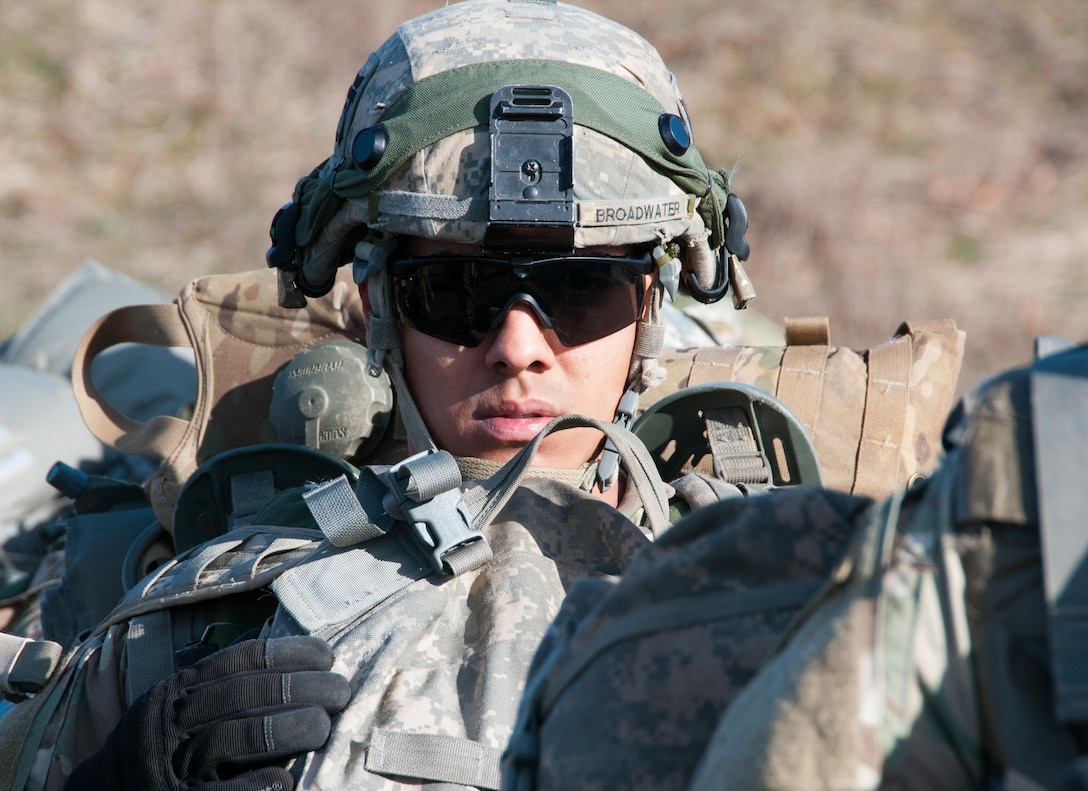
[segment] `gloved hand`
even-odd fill
[[[292,789],[295,782],[285,767],[288,759],[322,747],[331,730],[330,715],[344,709],[351,695],[345,677],[329,671],[334,658],[330,646],[320,638],[302,636],[248,641],[223,649],[159,682],[128,709],[99,752],[79,765],[65,784],[66,791],[99,791],[110,787],[124,791],[169,791],[192,788],[220,791],[245,791],[270,788]]]

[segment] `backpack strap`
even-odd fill
[[[480,530],[498,514],[527,475],[540,444],[551,433],[569,428],[596,427],[612,441],[627,469],[629,481],[643,503],[650,530],[656,537],[670,526],[667,494],[654,462],[644,444],[627,429],[576,415],[564,415],[554,419],[527,445],[488,479],[463,483],[455,459],[446,451],[427,450],[391,467],[373,465],[363,469],[353,490],[345,477],[313,486],[304,495],[309,509],[328,540],[317,548],[309,559],[277,578],[272,587],[283,608],[309,634],[323,634],[349,619],[358,617],[411,583],[434,574],[457,575],[476,568],[491,560],[491,549]]]
[[[306,556],[316,537],[312,529],[265,526],[248,526],[237,528],[165,563],[138,586],[130,590],[114,610],[94,631],[98,635],[116,623],[129,622],[124,638],[125,693],[127,704],[131,704],[158,681],[177,670],[178,650],[200,635],[190,635],[173,615],[175,607],[264,588],[297,561]]]
[[[34,640],[6,633],[0,631],[0,693],[6,698],[17,701],[29,694],[40,692],[46,685],[60,661],[63,650],[60,644],[52,641]]]
[[[91,367],[96,357],[107,349],[125,342],[132,342],[162,347],[193,348],[176,303],[126,306],[116,309],[102,317],[89,328],[78,346],[74,357],[72,383],[74,394],[84,420],[91,432],[105,444],[121,452],[170,458],[181,445],[190,426],[188,421],[165,415],[154,417],[142,423],[129,418],[112,405],[96,387],[91,374]]]
[[[1084,565],[1088,557],[1088,531],[1084,530],[1083,516],[1088,507],[1088,496],[1083,479],[1088,460],[1088,346],[1038,359],[1031,369],[1031,396],[1044,585],[1049,617],[1049,640],[1056,716],[1064,722],[1088,722],[1088,574]]]

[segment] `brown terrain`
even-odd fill
[[[766,0],[756,5],[717,0],[586,0],[582,4],[634,27],[656,45],[677,75],[692,115],[697,143],[710,164],[737,168],[735,188],[749,206],[753,254],[748,270],[760,294],[752,309],[776,321],[787,315],[829,314],[835,343],[862,349],[888,337],[902,319],[952,317],[969,335],[962,389],[973,387],[979,377],[1031,359],[1033,337],[1043,333],[1088,340],[1088,4],[1081,0],[886,0],[870,2]],[[89,258],[173,293],[195,275],[263,267],[269,219],[290,196],[296,180],[328,155],[345,91],[368,54],[403,19],[443,5],[438,0],[389,3],[331,0],[187,0],[40,0],[0,4],[0,326],[0,338],[16,330],[63,277]]]

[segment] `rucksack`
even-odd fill
[[[171,531],[177,494],[194,469],[223,450],[274,442],[278,439],[268,415],[272,377],[301,349],[332,340],[364,342],[360,298],[343,273],[330,293],[299,310],[278,308],[276,273],[262,270],[199,278],[185,287],[171,306],[130,307],[105,316],[88,333],[77,352],[73,375],[77,401],[90,430],[107,446],[164,459],[161,468],[148,483],[149,498],[161,525]],[[940,455],[940,428],[954,401],[964,347],[964,334],[951,320],[903,323],[890,341],[861,352],[831,345],[828,318],[786,319],[786,346],[721,346],[666,350],[660,361],[666,372],[664,382],[643,395],[638,413],[679,390],[698,384],[729,381],[753,385],[780,399],[797,417],[814,442],[827,487],[878,497],[933,469]],[[198,363],[199,387],[192,417],[159,417],[142,423],[125,417],[97,392],[89,370],[99,352],[126,341],[193,348]],[[380,444],[362,463],[396,461],[406,454],[404,431],[395,419]]]
[[[1088,663],[1084,659],[1085,557],[1083,466],[1088,415],[1088,346],[1053,354],[987,382],[948,426],[949,455],[928,481],[871,506],[858,499],[837,502],[841,520],[829,553],[812,567],[821,583],[812,598],[782,602],[770,594],[794,581],[793,557],[825,544],[827,492],[799,491],[725,502],[697,511],[636,558],[618,584],[578,583],[536,657],[505,765],[504,787],[524,789],[593,785],[610,788],[785,789],[1068,789],[1084,787],[1088,732]],[[663,592],[685,602],[677,617],[658,604]],[[723,588],[718,609],[697,606],[698,597]],[[784,561],[768,563],[765,544],[781,540]],[[742,585],[737,569],[750,570],[755,583]],[[732,632],[725,632],[723,612],[735,618]],[[737,537],[744,524],[753,525],[749,539]]]
[[[575,583],[533,661],[516,728],[504,760],[503,789],[636,788],[684,788],[721,715],[759,670],[798,614],[841,569],[850,552],[857,523],[871,511],[871,500],[820,488],[803,488],[731,499],[696,510],[639,553],[620,579],[588,579]]]
[[[932,472],[941,456],[941,432],[947,415],[954,404],[966,337],[951,320],[902,322],[889,341],[862,351],[832,345],[827,317],[786,319],[784,346],[729,346],[674,350],[663,353],[661,363],[668,373],[665,383],[647,394],[657,399],[688,387],[710,382],[729,381],[753,385],[781,400],[796,416],[814,442],[826,487],[881,499],[912,480]]]

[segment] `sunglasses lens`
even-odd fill
[[[546,301],[553,328],[564,346],[576,346],[607,336],[636,321],[641,313],[642,289],[632,272],[617,264],[604,261],[594,261],[583,266],[569,263],[544,265],[539,277],[541,297]]]
[[[523,300],[531,303],[564,346],[576,346],[607,336],[636,321],[641,313],[643,298],[642,277],[653,269],[648,258],[577,257],[518,264],[504,260],[456,258],[403,259],[393,264],[394,292],[400,318],[408,326],[433,337],[463,346],[478,346],[489,331],[496,328],[511,305]]]

